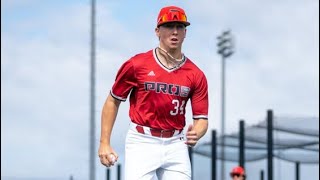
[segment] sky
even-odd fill
[[[112,86],[118,69],[124,61],[138,53],[145,52],[158,46],[158,40],[154,32],[157,16],[161,6],[176,5],[184,8],[191,24],[187,29],[187,34],[182,51],[205,72],[208,80],[209,90],[209,131],[216,128],[219,134],[221,123],[221,58],[217,53],[217,38],[224,30],[231,30],[235,44],[235,53],[226,60],[226,133],[237,132],[239,119],[244,119],[247,126],[257,123],[266,118],[266,110],[272,109],[275,115],[304,116],[319,117],[319,0],[310,0],[256,1],[252,0],[236,1],[203,0],[191,1],[166,0],[156,1],[134,0],[97,1],[96,31],[97,35],[96,54],[96,145],[98,146],[100,131],[100,119],[102,106]],[[5,180],[26,180],[37,179],[48,180],[67,179],[70,175],[79,180],[88,178],[89,159],[90,45],[90,1],[78,0],[1,0],[1,176]],[[117,120],[112,133],[112,145],[120,156],[119,163],[123,163],[125,135],[129,124],[128,101],[121,104]],[[276,162],[277,175],[276,179],[294,179],[286,171],[295,167],[290,163]],[[301,176],[307,179],[319,178],[318,165],[302,165]],[[210,175],[208,168],[200,168],[196,166],[196,179],[204,179]],[[105,169],[99,162],[96,155],[96,179],[103,179]],[[258,179],[256,164],[252,163],[248,165],[248,172],[253,172],[249,180]],[[196,155],[194,164],[209,164],[209,160]],[[191,107],[187,107],[187,124],[192,122]],[[207,133],[200,142],[207,141],[211,133]],[[113,167],[112,172],[114,178],[117,169]],[[259,162],[262,169],[265,162]]]

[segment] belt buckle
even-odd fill
[[[174,134],[174,130],[161,130],[160,133],[160,138],[163,138],[165,132],[166,133],[170,133],[166,136],[165,137],[165,138],[169,138],[173,136]]]

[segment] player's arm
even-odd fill
[[[117,161],[118,156],[116,153],[112,148],[110,142],[111,135],[114,124],[118,111],[121,101],[116,99],[109,94],[109,95],[106,100],[102,110],[101,121],[101,133],[100,140],[99,155],[101,163],[108,167],[112,165],[113,165],[112,158],[111,160],[110,156],[112,153],[115,157]]]
[[[115,82],[114,83],[109,95],[106,100],[102,110],[101,123],[101,132],[100,143],[106,144],[110,147],[110,138],[112,130],[118,111],[121,101],[125,101],[131,90],[137,83],[136,82],[133,64],[131,60],[127,60],[121,67],[118,71]]]
[[[186,144],[190,146],[195,146],[199,140],[199,139],[203,137],[207,131],[208,127],[208,120],[206,119],[194,119],[193,124],[194,125],[189,125],[189,126],[186,133],[186,137],[187,139]]]
[[[114,162],[110,156],[112,153],[115,157],[115,162],[118,158],[118,156],[114,150],[112,149],[110,140],[112,131],[118,112],[121,101],[125,101],[130,92],[133,88],[137,86],[137,81],[135,77],[134,69],[132,59],[130,59],[123,64],[118,71],[117,76],[109,95],[106,100],[102,110],[101,121],[101,135],[100,140],[99,155],[101,163],[108,167],[114,164]]]
[[[209,106],[208,95],[208,87],[206,78],[203,73],[200,73],[195,81],[195,89],[193,94],[192,95],[191,99],[191,103],[193,114],[193,125],[189,125],[188,129],[187,130],[186,137],[187,139],[186,144],[190,146],[195,146],[199,139],[203,137],[207,131],[208,127],[208,110]]]
[[[197,135],[198,139],[202,138],[205,134],[207,132],[208,126],[208,119],[197,119],[193,121],[193,128]]]
[[[105,103],[102,110],[101,121],[101,131],[100,142],[103,143],[110,144],[110,140],[112,129],[114,125],[118,111],[121,101],[116,99],[109,94]]]

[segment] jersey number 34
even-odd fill
[[[174,106],[174,110],[172,110],[170,111],[170,115],[174,116],[180,114],[180,115],[184,114],[185,102],[185,100],[182,100],[180,104],[180,101],[176,99],[174,99],[173,98],[172,103]]]

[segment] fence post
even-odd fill
[[[212,130],[211,145],[211,167],[212,165],[211,173],[211,178],[212,180],[216,180],[216,158],[217,154],[216,150],[217,152],[216,139],[216,131],[214,130]]]
[[[260,170],[260,180],[264,180],[264,171],[262,170]]]
[[[295,164],[296,172],[296,180],[300,180],[300,162],[296,162]]]
[[[120,180],[121,180],[121,166],[119,163],[117,166],[117,179]]]
[[[244,120],[240,120],[239,125],[239,165],[245,169],[245,133],[244,124]]]
[[[191,167],[191,180],[193,180],[193,148],[189,146],[188,147],[189,156]]]
[[[106,179],[109,180],[110,180],[110,168],[106,168]]]
[[[268,162],[267,160],[268,172],[268,180],[273,180],[273,112],[272,110],[268,110],[267,113],[267,140],[268,144],[267,152]]]

